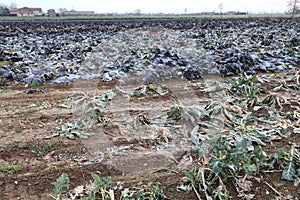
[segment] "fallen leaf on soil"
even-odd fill
[[[252,182],[250,181],[245,180],[241,179],[242,180],[238,180],[237,183],[240,188],[242,191],[243,192],[251,191]]]
[[[78,197],[82,197],[82,196],[84,193],[84,186],[76,186],[78,187],[74,188],[73,192],[70,194],[72,195],[70,195],[72,200],[78,199]]]
[[[272,141],[278,141],[282,139],[283,138],[278,135],[271,135],[270,138]]]
[[[88,194],[92,193],[96,186],[96,182],[90,182],[90,183],[86,185],[86,193]]]
[[[207,166],[209,163],[209,158],[204,155],[203,154],[203,158],[202,162],[204,166]]]
[[[46,155],[43,159],[46,161],[50,160],[52,157],[52,156],[55,152],[56,151],[52,151]]]

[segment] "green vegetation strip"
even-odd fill
[[[22,169],[22,165],[18,164],[13,164],[11,165],[7,164],[3,164],[1,165],[0,166],[0,173],[3,173],[5,175],[10,176],[19,171]]]
[[[152,15],[130,16],[123,15],[115,16],[71,16],[49,17],[42,16],[38,17],[3,17],[5,16],[0,17],[0,21],[23,21],[44,20],[115,20],[142,19],[188,19],[192,18],[197,19],[205,19],[210,18],[214,19],[223,18],[227,19],[248,18],[289,18],[292,16],[288,14],[250,14],[248,15],[195,15]],[[295,18],[300,17],[300,13],[294,16],[297,17]]]
[[[10,63],[6,61],[0,61],[0,67],[4,66]]]
[[[76,193],[70,196],[73,199],[79,199],[79,196],[81,200],[94,200],[98,199],[105,200],[115,200],[115,194],[113,190],[109,188],[109,183],[112,177],[106,177],[100,178],[96,173],[91,173],[93,181],[88,184],[84,187],[85,186],[78,186],[76,189]],[[169,198],[164,195],[163,191],[159,188],[160,184],[159,183],[155,184],[152,182],[150,182],[146,185],[142,185],[139,191],[132,191],[127,188],[121,191],[121,199],[124,200],[169,200]],[[70,185],[70,181],[67,174],[63,173],[60,177],[58,177],[56,181],[51,183],[54,187],[55,195],[50,195],[53,199],[57,200],[61,200],[64,189],[69,189]],[[86,197],[81,197],[84,195]]]

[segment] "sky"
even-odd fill
[[[218,5],[222,3],[223,7],[223,12],[234,11],[257,13],[270,12],[268,13],[285,12],[286,10],[287,0],[207,0],[137,0],[74,0],[70,1],[56,0],[0,0],[0,4],[9,5],[12,3],[16,3],[18,8],[23,7],[41,7],[45,13],[50,8],[57,10],[60,8],[65,8],[69,10],[73,9],[79,11],[94,11],[97,13],[130,13],[137,9],[140,9],[142,13],[173,13],[177,14],[184,13],[187,8],[187,13],[208,12],[219,11]]]

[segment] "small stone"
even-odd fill
[[[280,187],[284,186],[284,183],[282,182],[275,182],[277,181],[273,182],[273,185],[276,187]]]
[[[299,134],[300,132],[300,128],[294,128],[293,132],[297,134]]]

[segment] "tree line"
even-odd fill
[[[10,10],[15,10],[17,9],[17,5],[16,3],[12,3],[8,6],[3,4],[0,4],[0,16],[9,16],[10,14]]]

